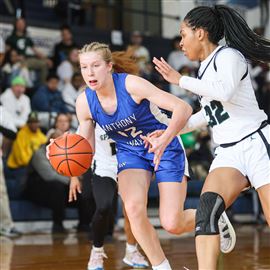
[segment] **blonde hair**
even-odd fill
[[[113,64],[113,71],[117,73],[127,73],[137,75],[139,74],[139,68],[132,54],[132,53],[124,51],[116,51],[112,53],[108,45],[103,43],[96,42],[92,42],[92,43],[84,45],[82,49],[80,50],[79,51],[79,55],[89,52],[98,52],[106,63],[110,63],[111,61]]]
[[[96,42],[92,42],[92,43],[84,45],[80,51],[79,49],[79,55],[89,52],[99,52],[101,55],[104,61],[108,63],[111,62],[112,62],[112,53],[108,45],[103,43]]]

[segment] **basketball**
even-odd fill
[[[93,152],[91,146],[87,140],[83,137],[77,134],[66,134],[62,136],[55,139],[53,143],[50,147],[49,160],[53,168],[60,174],[66,176],[79,176],[85,173],[91,165],[93,156]]]

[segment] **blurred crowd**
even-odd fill
[[[53,232],[64,232],[63,222],[64,218],[64,211],[67,205],[69,179],[56,173],[50,165],[45,154],[45,147],[51,138],[55,138],[67,131],[74,132],[78,125],[75,113],[75,102],[77,97],[84,88],[84,83],[80,73],[78,58],[78,44],[74,41],[71,29],[66,24],[60,28],[61,36],[61,41],[54,46],[52,57],[42,54],[36,47],[32,39],[28,36],[26,21],[22,18],[18,18],[14,24],[14,28],[10,36],[4,41],[0,35],[0,88],[1,92],[0,99],[1,120],[0,127],[0,140],[2,161],[0,169],[1,179],[1,216],[0,233],[9,236],[17,236],[21,234],[15,229],[10,212],[5,181],[15,181],[18,194],[36,203],[52,209]],[[196,96],[179,87],[167,84],[155,70],[151,60],[150,48],[144,47],[143,36],[139,31],[134,31],[131,35],[129,44],[125,44],[127,51],[131,52],[138,63],[140,70],[140,75],[150,81],[158,87],[175,95],[189,103],[196,113],[200,108]],[[209,131],[205,129],[183,135],[182,137],[195,179],[202,180],[206,177],[213,155],[214,148]],[[266,113],[270,116],[270,75],[269,66],[261,63],[250,63],[250,72],[260,107],[264,109]],[[82,178],[85,191],[76,205],[79,210],[79,217],[78,230],[88,230],[93,212],[93,199],[89,179],[91,171]],[[172,47],[167,59],[170,65],[182,74],[196,77],[199,64],[189,61],[182,52],[179,46],[180,38],[176,36],[172,41]],[[256,29],[260,35],[260,29]]]

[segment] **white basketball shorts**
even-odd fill
[[[258,132],[256,132],[250,136],[234,145],[229,147],[225,148],[219,146],[215,152],[215,158],[212,163],[210,168],[210,172],[216,168],[225,167],[231,167],[236,169],[240,171],[243,175],[247,177],[253,187],[257,189],[262,186],[270,183],[270,160],[268,155],[266,146]],[[261,130],[269,144],[270,142],[270,126],[268,125]]]

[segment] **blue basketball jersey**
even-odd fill
[[[125,86],[125,81],[128,74],[124,73],[112,73],[117,99],[117,110],[112,114],[107,114],[102,108],[98,98],[96,92],[87,87],[85,91],[93,120],[97,122],[108,135],[112,139],[116,142],[118,165],[118,173],[121,169],[121,166],[124,167],[126,158],[123,158],[123,152],[132,154],[149,161],[152,162],[154,154],[152,153],[148,153],[148,149],[146,149],[140,135],[146,135],[156,130],[163,130],[167,128],[168,122],[167,116],[160,111],[156,105],[152,104],[146,99],[142,100],[140,104],[138,104],[132,99]],[[171,160],[174,155],[178,152],[184,153],[182,147],[178,139],[174,138],[163,153],[162,160]],[[150,168],[142,167],[150,171]],[[182,163],[182,159],[178,161]]]

